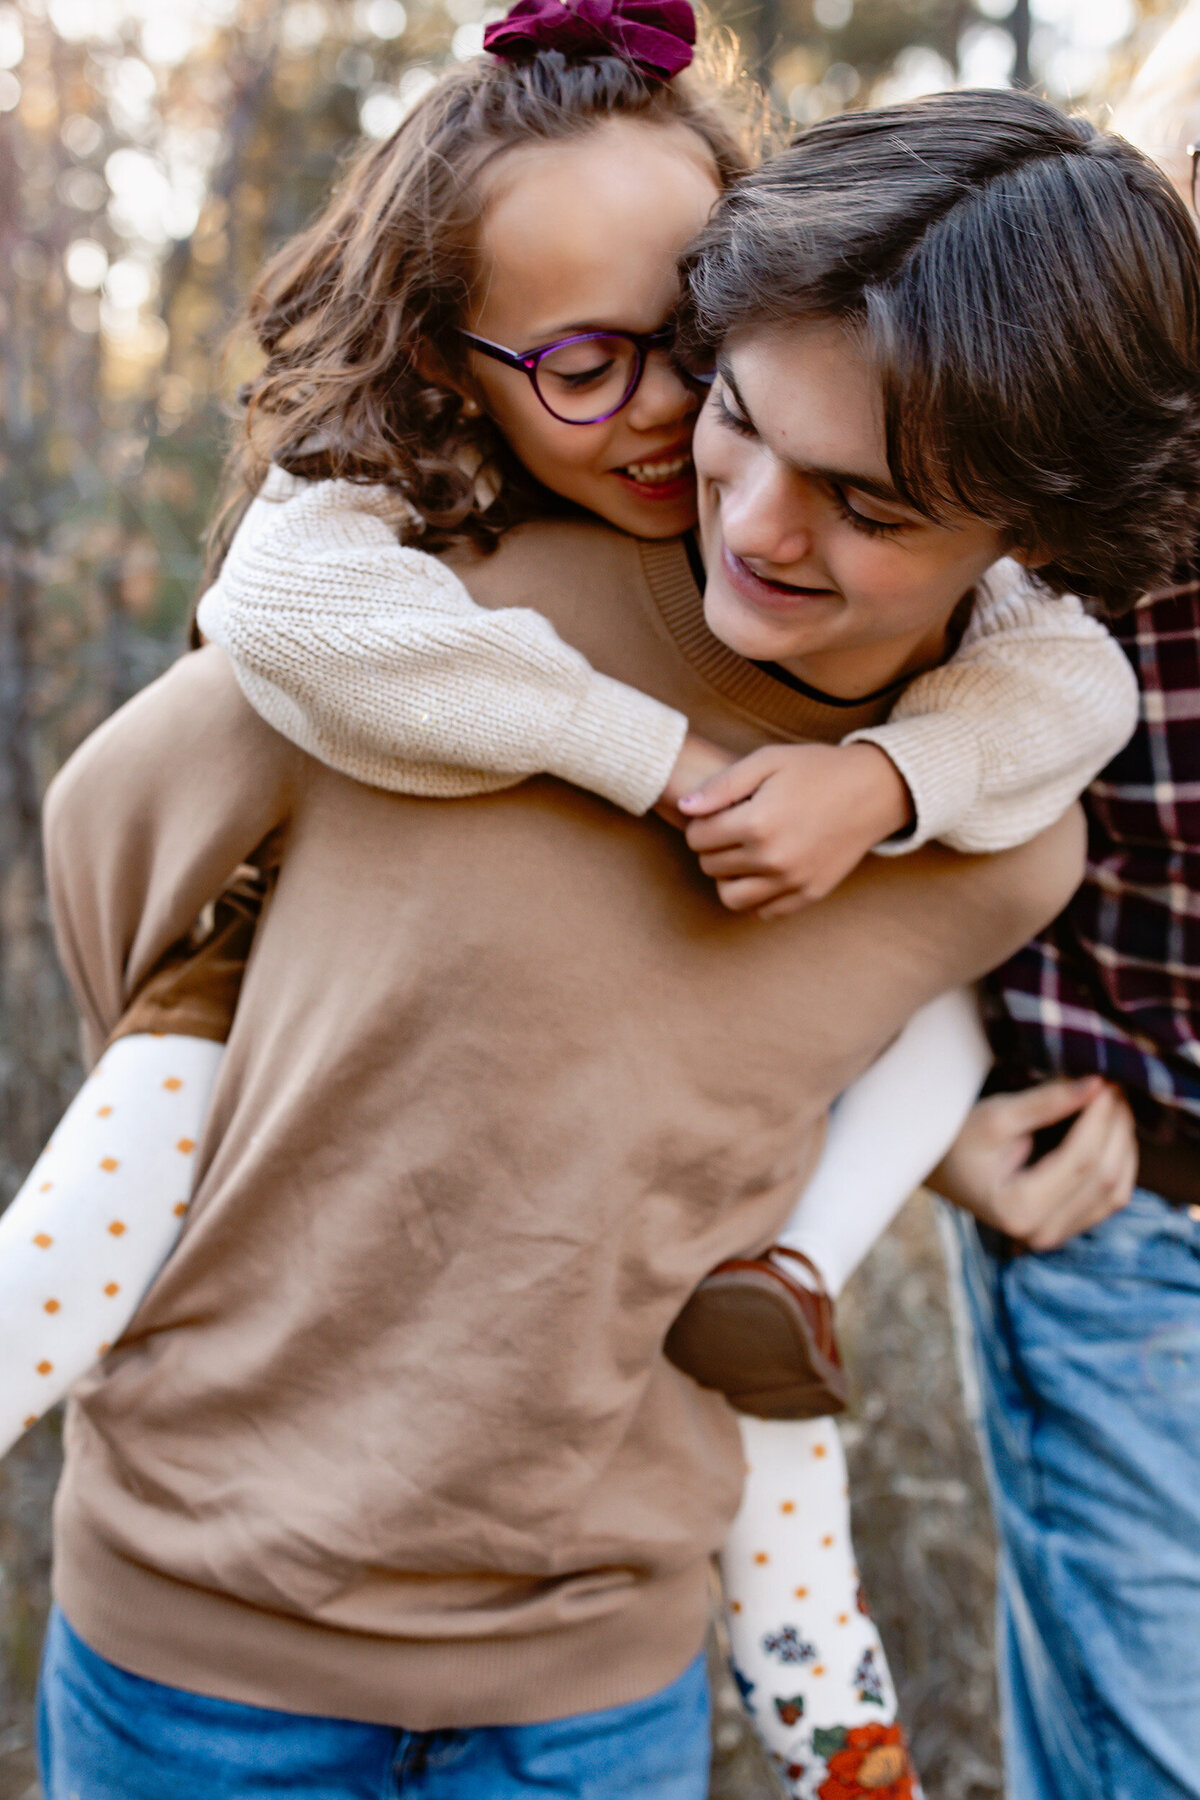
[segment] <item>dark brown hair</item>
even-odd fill
[[[1049,558],[1038,574],[1053,592],[1078,591],[1117,613],[1166,580],[1195,542],[1200,504],[1200,237],[1168,180],[1129,143],[1026,93],[989,91],[954,93],[824,121],[725,196],[688,264],[690,333],[711,347],[737,327],[818,317],[843,321],[861,332],[883,380],[888,463],[899,493],[923,514],[942,521],[967,512],[998,527],[1011,545]]]
[[[690,127],[709,148],[724,186],[748,167],[756,128],[753,90],[734,80],[732,49],[711,37],[696,66],[672,81],[657,81],[616,56],[569,58],[553,49],[517,65],[482,55],[443,76],[390,138],[357,158],[325,212],[269,262],[250,296],[246,321],[265,357],[261,372],[241,391],[247,412],[229,461],[226,502],[210,547],[210,577],[244,508],[275,461],[297,475],[389,484],[413,511],[422,548],[436,550],[465,537],[486,548],[513,519],[553,502],[523,470],[488,420],[465,417],[459,387],[469,387],[466,355],[456,331],[474,291],[484,169],[512,146],[572,139],[614,116]],[[478,497],[489,488],[471,474],[481,464],[489,467],[491,504]]]

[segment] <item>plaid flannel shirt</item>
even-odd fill
[[[1099,1073],[1124,1088],[1142,1128],[1158,1139],[1180,1134],[1200,1142],[1200,596],[1193,592],[1147,601],[1112,627],[1137,673],[1142,696],[1138,728],[1127,747],[1107,766],[1084,797],[1089,826],[1088,865],[1082,887],[1058,920],[989,979],[988,1022],[999,1063],[994,1085],[1011,1089],[1051,1075]]]

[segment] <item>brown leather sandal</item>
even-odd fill
[[[799,1419],[843,1412],[847,1403],[847,1386],[835,1335],[833,1303],[813,1262],[802,1252],[777,1244],[755,1259],[732,1259],[717,1266],[703,1280],[670,1329],[664,1347],[668,1360],[703,1386],[723,1391],[737,1410],[764,1418]],[[782,1259],[803,1265],[814,1285],[810,1286],[793,1278]]]

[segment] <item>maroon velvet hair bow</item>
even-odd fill
[[[555,49],[569,56],[617,55],[647,74],[668,80],[691,63],[696,35],[695,16],[689,0],[570,0],[517,0],[505,18],[486,27],[484,48],[504,60],[519,61],[534,57],[540,50]]]

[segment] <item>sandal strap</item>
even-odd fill
[[[804,1252],[781,1245],[772,1245],[757,1258],[730,1258],[718,1265],[711,1273],[718,1274],[724,1271],[749,1271],[767,1275],[790,1292],[798,1304],[812,1303],[812,1310],[805,1313],[816,1333],[817,1346],[821,1354],[840,1363],[835,1332],[833,1303],[817,1265]],[[805,1268],[812,1278],[814,1286],[803,1285],[783,1266],[779,1266],[775,1258],[790,1258]]]
[[[791,1259],[804,1267],[811,1277],[817,1293],[824,1299],[831,1299],[822,1273],[811,1257],[801,1250],[785,1245],[773,1244],[763,1253],[766,1260],[782,1257]]]

